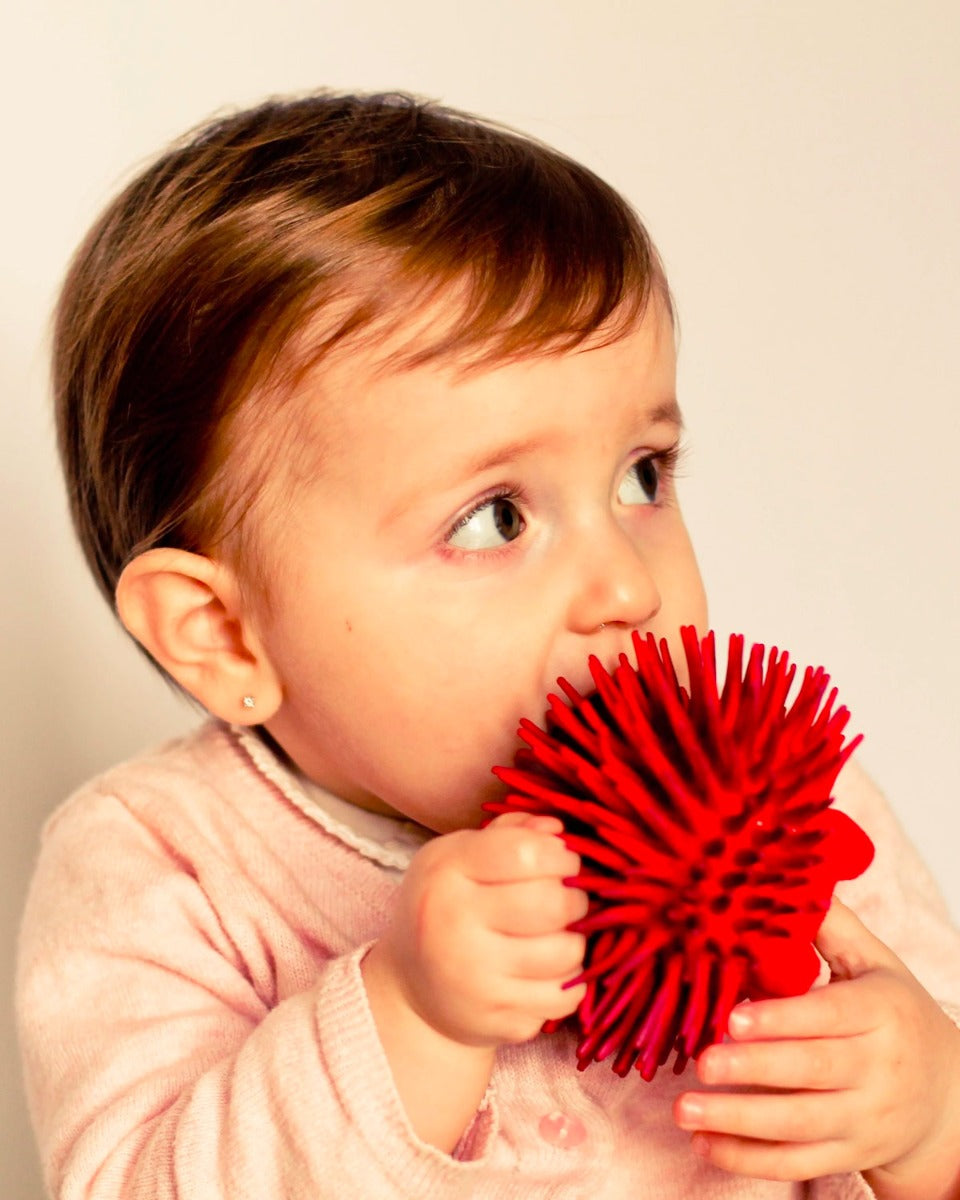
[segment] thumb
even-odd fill
[[[495,827],[500,828],[525,828],[558,835],[563,833],[563,822],[557,817],[550,815],[529,813],[521,810],[511,810],[497,815],[485,824],[485,828]]]
[[[899,958],[881,941],[871,933],[852,910],[834,897],[819,930],[815,943],[817,949],[826,961],[834,979],[852,979],[878,968],[903,968]]]

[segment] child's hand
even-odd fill
[[[587,912],[587,895],[563,882],[579,870],[579,858],[560,840],[561,823],[554,818],[515,813],[500,816],[482,830],[463,830],[436,838],[418,852],[404,880],[395,920],[378,945],[410,1007],[433,1029],[456,1042],[474,1046],[523,1041],[536,1035],[545,1020],[570,1015],[583,997],[584,987],[563,988],[581,970],[586,940],[565,928]]]
[[[698,1075],[705,1084],[751,1089],[746,1094],[730,1091],[686,1093],[678,1099],[674,1113],[680,1127],[695,1130],[694,1149],[725,1170],[757,1177],[796,1180],[855,1170],[867,1171],[877,1197],[901,1200],[952,1200],[960,1195],[960,1032],[893,952],[868,932],[851,911],[835,900],[816,943],[832,969],[833,982],[799,997],[769,1000],[739,1006],[730,1016],[731,1042],[709,1047],[698,1060]]]
[[[579,871],[579,858],[560,841],[561,823],[554,818],[511,813],[499,817],[482,830],[463,830],[435,838],[417,853],[402,883],[392,924],[364,958],[362,969],[369,1003],[396,1088],[413,1128],[423,1140],[449,1153],[478,1109],[488,1083],[497,1045],[533,1038],[545,1020],[570,1015],[583,997],[585,986],[563,988],[581,970],[586,938],[565,928],[587,912],[587,895],[563,882]]]

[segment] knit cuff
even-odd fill
[[[329,964],[317,999],[318,1019],[326,1057],[346,1114],[386,1178],[402,1183],[405,1195],[470,1195],[467,1181],[476,1179],[476,1173],[489,1159],[499,1126],[499,1117],[493,1089],[489,1088],[472,1120],[451,1155],[423,1141],[413,1129],[397,1089],[370,1008],[359,965],[370,948],[368,944]]]

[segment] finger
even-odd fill
[[[563,823],[559,818],[547,815],[526,813],[517,811],[501,814],[488,823],[487,828],[524,828],[537,829],[545,833],[560,834],[563,830]]]
[[[705,1084],[765,1087],[795,1090],[833,1091],[855,1086],[862,1071],[863,1040],[857,1036],[846,1038],[816,1038],[782,1041],[730,1042],[708,1046],[696,1063],[698,1078]]]
[[[719,1133],[762,1141],[808,1143],[837,1139],[846,1135],[851,1101],[848,1092],[798,1092],[751,1094],[689,1092],[679,1097],[675,1106],[675,1119],[681,1128]]]
[[[739,1004],[731,1013],[727,1023],[730,1036],[737,1041],[776,1039],[829,1038],[851,1037],[869,1032],[877,1027],[878,1017],[871,989],[862,986],[863,980],[835,982],[797,997],[779,998]]]
[[[557,834],[522,825],[493,823],[482,831],[466,831],[462,865],[465,874],[475,882],[493,884],[536,878],[565,878],[576,875],[580,868],[580,857],[568,848]]]
[[[490,1004],[488,1018],[490,1025],[500,1030],[500,1038],[512,1041],[527,1040],[539,1033],[545,1021],[560,1021],[572,1014],[583,998],[584,985],[569,989],[553,982],[535,981],[509,981],[509,986],[503,989],[499,1003],[495,1000]]]
[[[478,910],[487,925],[497,932],[516,937],[538,936],[563,930],[586,914],[590,900],[581,889],[565,885],[555,877],[512,882],[483,888],[478,899]]]
[[[551,980],[561,985],[577,977],[582,970],[585,942],[583,935],[567,932],[561,932],[538,938],[508,939],[498,960],[498,969],[504,974],[517,979],[540,980]]]
[[[815,1143],[781,1143],[744,1139],[721,1134],[696,1132],[691,1140],[691,1147],[695,1153],[722,1170],[743,1176],[776,1181],[807,1180],[855,1170],[856,1166],[850,1146],[846,1142],[829,1140]]]
[[[834,897],[816,938],[815,945],[830,967],[833,978],[841,979],[853,979],[873,969],[896,967],[904,969],[897,955],[867,929],[852,910]]]

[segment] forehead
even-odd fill
[[[610,390],[630,408],[663,414],[671,407],[676,423],[674,330],[669,303],[654,294],[641,318],[628,327],[611,322],[571,349],[544,348],[503,358],[447,356],[420,358],[425,339],[435,338],[439,327],[450,320],[450,310],[422,314],[384,338],[354,347],[344,346],[302,378],[291,399],[295,432],[305,450],[310,447],[311,471],[328,467],[355,448],[361,434],[388,448],[387,439],[435,442],[439,436],[469,445],[484,424],[493,435],[500,421],[532,428],[564,410],[575,421],[577,395],[588,396],[593,387]]]

